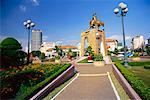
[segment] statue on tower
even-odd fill
[[[104,23],[98,20],[97,21],[96,13],[94,13],[93,16],[92,20],[90,22],[90,28],[95,28],[95,27],[99,28],[100,26],[104,26]]]

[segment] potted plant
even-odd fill
[[[94,62],[93,61],[92,57],[93,59],[92,55],[89,55],[88,58],[88,62],[90,63]]]
[[[60,63],[61,62],[60,57],[61,56],[55,56],[55,63]]]
[[[104,66],[105,64],[103,60],[103,58],[102,54],[98,54],[100,55],[95,55],[94,58],[94,63],[92,63],[96,66]]]

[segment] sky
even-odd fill
[[[21,43],[23,47],[27,47],[27,31],[22,23],[28,19],[30,19],[37,25],[33,28],[42,30],[43,34],[43,41],[47,42],[51,42],[62,41],[62,44],[69,44],[76,45],[80,40],[81,32],[84,31],[89,28],[89,23],[92,18],[92,14],[96,13],[97,17],[100,21],[104,22],[105,26],[104,26],[106,37],[107,38],[112,38],[116,39],[120,42],[122,42],[122,30],[121,17],[116,16],[113,12],[114,8],[118,7],[119,2],[123,2],[127,4],[129,10],[127,14],[124,18],[125,32],[127,44],[129,47],[131,44],[131,40],[134,36],[139,35],[143,35],[145,39],[146,39],[150,38],[150,0],[0,0],[0,38],[1,40],[7,37],[13,37],[17,39]]]

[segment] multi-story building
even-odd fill
[[[44,55],[48,57],[53,57],[51,56],[56,55],[55,45],[56,46],[57,46],[59,47],[58,48],[62,49],[66,54],[70,48],[72,51],[73,52],[77,52],[78,55],[79,53],[79,51],[76,46],[68,45],[60,45],[58,46],[58,44],[57,44],[53,42],[43,42],[43,44],[41,46],[40,51],[46,54]]]
[[[31,47],[31,51],[35,51],[40,50],[40,49],[42,42],[42,31],[40,30],[32,30],[32,34]]]
[[[132,45],[132,47],[135,51],[135,49],[143,48],[144,44],[144,37],[142,36],[136,36],[132,38],[132,43],[131,41]]]
[[[43,42],[43,44],[41,46],[40,51],[46,54],[44,55],[47,56],[47,57],[52,55],[54,51],[53,48],[55,48],[56,44],[53,42]]]
[[[145,46],[150,46],[150,38],[149,38],[145,40]]]
[[[114,51],[116,47],[117,49],[118,46],[118,41],[115,39],[106,39],[106,45],[108,50],[110,51]]]

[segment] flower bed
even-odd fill
[[[50,82],[54,79],[64,71],[71,65],[69,64],[47,64],[43,65],[38,64],[34,64],[34,65],[25,66],[22,70],[12,69],[13,70],[0,71],[0,76],[1,74],[0,80],[1,78],[1,83],[0,94],[2,99],[25,99],[33,93],[36,93],[38,89],[44,85],[48,82]]]

